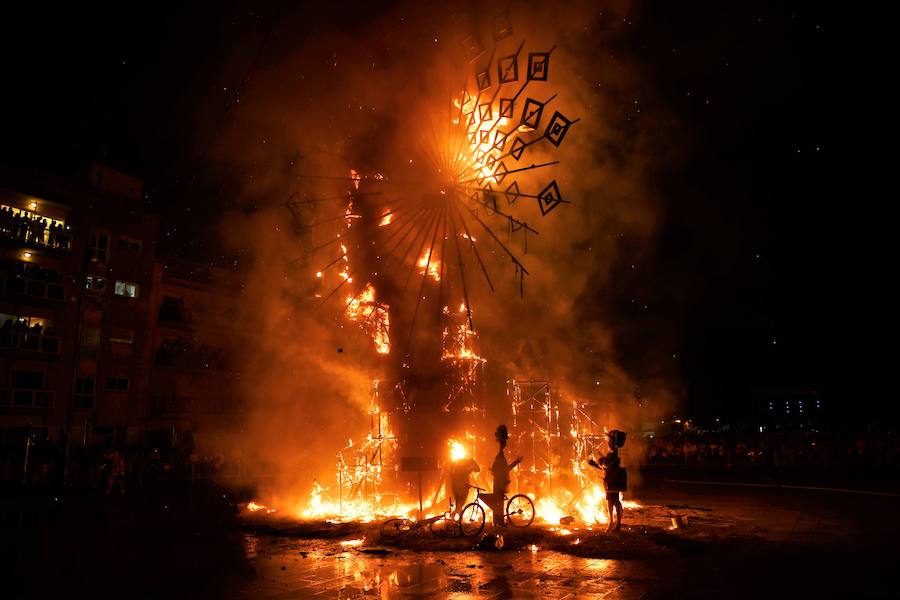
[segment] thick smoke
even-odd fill
[[[232,173],[242,205],[224,218],[222,228],[226,243],[248,256],[251,267],[240,318],[255,332],[245,343],[247,373],[240,390],[246,404],[246,421],[217,439],[240,451],[246,459],[273,464],[270,493],[305,495],[313,478],[333,478],[336,450],[367,432],[372,376],[384,375],[369,342],[340,314],[345,296],[364,282],[342,289],[331,309],[317,308],[313,296],[331,291],[316,284],[315,271],[336,256],[336,248],[310,256],[310,250],[334,236],[335,227],[309,227],[340,214],[342,201],[315,203],[312,199],[345,195],[351,167],[365,173],[406,173],[428,145],[436,113],[441,115],[465,69],[459,41],[473,31],[489,44],[489,30],[496,6],[408,3],[360,23],[352,17],[309,35],[308,15],[301,11],[280,16],[271,33],[265,54],[215,145],[215,158]],[[567,398],[590,403],[599,423],[631,429],[674,403],[671,383],[636,381],[616,362],[615,324],[604,320],[585,290],[616,285],[609,277],[624,245],[640,247],[654,236],[657,201],[648,182],[663,153],[658,149],[665,134],[661,118],[640,114],[638,100],[649,86],[617,46],[629,27],[627,6],[549,5],[544,7],[524,6],[510,11],[515,40],[527,39],[526,52],[556,47],[548,89],[560,95],[552,107],[578,119],[557,156],[563,164],[533,180],[538,186],[555,176],[568,203],[542,219],[536,209],[518,208],[542,234],[529,237],[527,255],[514,236],[511,242],[530,272],[521,299],[513,265],[498,252],[487,259],[497,291],[491,294],[483,280],[470,276],[470,294],[480,346],[496,382],[511,377],[553,380]],[[487,397],[491,419],[505,419],[508,402],[495,385]],[[293,214],[284,206],[289,197],[295,202]]]

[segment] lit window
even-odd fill
[[[114,329],[110,337],[111,342],[127,344],[133,344],[134,340],[134,334],[133,330],[121,329]]]
[[[105,278],[93,275],[88,275],[85,279],[85,289],[101,292],[105,290],[106,282]]]
[[[120,391],[124,392],[129,390],[129,379],[124,377],[106,377],[106,389],[110,391]]]
[[[120,281],[116,281],[115,286],[115,294],[121,296],[132,298],[137,298],[139,295],[139,285],[132,282]]]

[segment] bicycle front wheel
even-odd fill
[[[473,537],[479,535],[485,527],[485,510],[479,503],[473,502],[464,507],[460,517],[460,527],[462,535]]]
[[[385,521],[381,526],[381,535],[385,537],[394,538],[399,537],[411,531],[414,526],[414,522],[408,519],[402,518],[396,518]]]
[[[514,527],[526,527],[532,524],[535,517],[535,510],[533,502],[527,495],[521,494],[517,494],[508,501],[506,508],[506,517],[509,524]]]
[[[462,533],[460,523],[453,518],[442,518],[430,523],[429,526],[431,533],[437,537],[444,538],[452,538],[459,537]]]

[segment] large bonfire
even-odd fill
[[[526,201],[544,216],[563,202],[556,179],[545,185],[527,176],[558,162],[518,163],[535,144],[558,148],[573,122],[557,111],[548,119],[544,109],[558,95],[541,92],[549,74],[551,51],[522,54],[524,41],[514,53],[496,58],[468,44],[469,63],[485,66],[449,104],[450,118],[435,130],[434,141],[422,154],[407,161],[428,163],[419,191],[389,194],[389,179],[380,173],[351,168],[346,202],[339,217],[340,230],[316,248],[339,247],[339,255],[313,274],[322,290],[333,279],[333,292],[316,294],[323,304],[333,297],[343,298],[342,324],[352,323],[369,338],[376,354],[395,365],[391,377],[374,379],[368,434],[336,450],[336,469],[322,482],[313,480],[308,497],[274,508],[253,501],[246,510],[285,513],[297,519],[368,521],[394,515],[416,515],[419,507],[410,478],[401,473],[403,458],[433,455],[438,476],[427,478],[423,504],[426,513],[439,514],[449,510],[447,480],[453,462],[472,459],[486,467],[496,450],[487,432],[493,429],[477,384],[487,360],[478,353],[465,266],[475,265],[493,291],[487,255],[502,256],[514,263],[520,284],[528,270],[486,222],[496,217],[507,225],[507,237],[537,232],[510,212]],[[608,522],[601,474],[587,467],[587,460],[605,450],[604,429],[585,412],[585,403],[566,400],[548,391],[523,396],[515,380],[507,408],[515,416],[510,451],[527,454],[527,460],[515,471],[510,494],[525,493],[534,501],[537,519],[556,526],[577,521],[587,526]],[[508,21],[494,25],[495,48],[512,33]],[[474,476],[473,484],[491,489],[486,468]],[[529,83],[539,88],[534,98],[522,95]],[[386,272],[391,264],[406,277]],[[408,294],[404,294],[415,277],[419,282]],[[351,252],[363,255],[355,266]],[[477,232],[487,245],[481,252]],[[502,211],[497,199],[507,200]]]

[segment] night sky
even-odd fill
[[[630,33],[615,40],[616,46],[638,64],[652,86],[640,109],[664,112],[678,123],[680,160],[650,183],[663,200],[661,228],[651,247],[624,249],[615,271],[615,289],[587,290],[580,302],[600,308],[602,318],[619,322],[617,340],[622,363],[638,377],[663,376],[679,380],[692,413],[719,414],[722,396],[750,397],[768,390],[818,390],[837,396],[839,297],[834,274],[839,252],[832,235],[837,217],[822,199],[831,195],[827,159],[833,151],[825,46],[831,32],[822,9],[807,3],[775,3],[767,7],[714,2],[632,4]],[[211,169],[207,156],[212,139],[242,98],[253,94],[253,72],[266,62],[267,36],[285,3],[223,2],[173,9],[150,3],[142,10],[119,3],[102,9],[82,7],[13,14],[4,9],[7,25],[0,39],[3,78],[0,162],[68,175],[83,172],[92,159],[145,178],[148,203],[162,215],[163,252],[220,261],[215,229],[203,215],[220,211],[231,202],[226,174]],[[358,27],[382,7],[348,10],[351,3],[329,2],[308,10],[308,31],[293,32],[299,39],[321,28]]]

